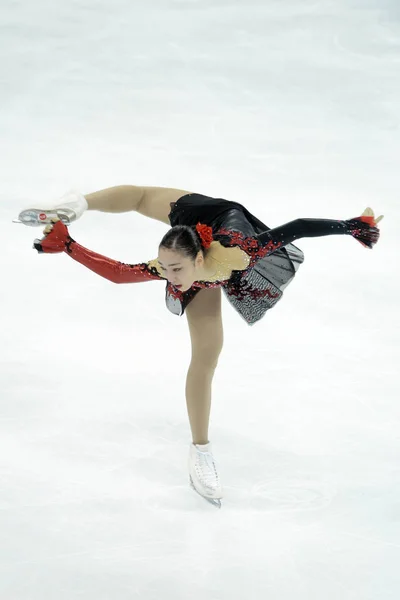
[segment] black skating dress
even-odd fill
[[[280,247],[271,254],[263,256],[264,250],[256,240],[256,235],[271,230],[241,204],[223,199],[215,198],[193,193],[184,196],[171,205],[169,217],[171,226],[186,225],[194,228],[198,222],[212,227],[214,240],[226,247],[238,246],[250,256],[251,260],[248,268],[243,271],[233,271],[231,279],[221,282],[196,282],[187,292],[181,292],[168,282],[166,289],[166,304],[169,310],[175,314],[182,315],[186,307],[201,288],[221,287],[227,299],[237,312],[249,325],[253,325],[265,315],[266,311],[273,307],[281,298],[285,287],[292,281],[299,266],[304,260],[303,252],[292,244]]]

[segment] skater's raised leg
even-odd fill
[[[121,185],[104,189],[87,194],[84,195],[88,205],[88,210],[105,212],[110,213],[120,213],[133,211],[137,211],[144,196],[144,188],[140,186],[128,185]]]
[[[52,223],[52,219],[58,218],[67,225],[79,218],[88,210],[112,213],[119,213],[136,211],[145,216],[170,224],[168,216],[171,210],[171,204],[189,192],[184,190],[172,188],[126,185],[121,185],[100,190],[84,195],[77,191],[70,191],[58,200],[50,204],[46,203],[23,210],[15,221],[26,225],[35,226]]]

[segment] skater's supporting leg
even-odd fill
[[[201,290],[188,306],[186,312],[191,337],[192,355],[186,382],[186,399],[193,443],[198,444],[205,444],[209,441],[208,434],[211,400],[211,389],[214,373],[223,344],[223,331],[221,309],[221,288]]]

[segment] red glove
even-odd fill
[[[37,239],[34,242],[33,247],[40,253],[59,253],[64,252],[73,241],[69,234],[67,227],[59,220],[53,224],[55,225],[48,225],[44,230],[45,235],[41,240]]]
[[[45,236],[40,240],[35,240],[33,246],[39,253],[59,253],[66,252],[68,256],[99,275],[115,283],[130,283],[143,282],[157,279],[160,280],[165,280],[158,272],[156,267],[150,263],[141,263],[133,265],[122,263],[94,252],[82,246],[70,237],[67,227],[59,220],[52,224],[47,225],[44,230]]]

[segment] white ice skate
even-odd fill
[[[15,223],[21,223],[25,225],[34,227],[44,225],[51,223],[53,219],[60,219],[66,226],[81,217],[83,213],[88,207],[87,201],[83,195],[75,191],[70,191],[62,197],[58,203],[46,208],[30,208],[22,210],[17,219],[12,220]]]
[[[214,458],[212,454],[210,443],[203,445],[196,445],[192,443],[190,447],[188,466],[189,470],[190,483],[193,489],[205,499],[216,507],[221,508],[222,490],[219,477]]]

